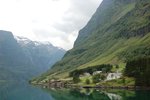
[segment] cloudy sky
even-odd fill
[[[78,32],[81,28],[85,26],[88,21],[96,10],[102,0],[0,0],[0,30],[4,30],[11,31],[17,36],[23,36],[36,41],[48,41],[52,43],[53,45],[61,47],[67,50],[72,48],[74,42],[78,34]]]

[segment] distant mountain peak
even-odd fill
[[[19,40],[17,41],[22,40],[30,40],[28,38],[20,36],[14,36],[16,40]]]
[[[44,45],[54,46],[48,41],[43,41],[45,42],[37,41],[33,41],[25,37],[17,36],[15,36],[15,39],[19,42],[24,43],[22,44],[27,44],[32,42],[35,46]]]
[[[25,37],[23,37],[13,36],[12,32],[6,31],[1,31],[0,29],[0,80],[16,80],[14,79],[24,80],[28,79],[34,76],[42,73],[49,69],[49,68],[63,57],[66,51],[64,50],[60,50],[60,48],[54,46],[49,42],[45,42],[33,41]],[[6,77],[3,77],[4,76]]]
[[[13,37],[16,39],[18,43],[21,42],[25,44],[27,44],[31,42],[32,41],[27,38],[18,36]]]
[[[10,40],[8,39],[13,38],[12,32],[3,30],[0,30],[0,41],[7,39]]]
[[[18,36],[14,36],[14,37],[20,45],[27,45],[28,44],[36,46],[43,46],[43,45],[56,48],[63,51],[67,51],[63,49],[63,48],[55,46],[48,41],[33,41],[25,37]]]

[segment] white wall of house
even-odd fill
[[[117,79],[121,78],[122,74],[122,73],[117,72],[115,73],[109,73],[107,76],[106,80],[110,80]]]

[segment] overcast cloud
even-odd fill
[[[53,45],[61,47],[67,50],[72,48],[75,40],[78,34],[78,32],[81,28],[85,26],[88,21],[94,13],[101,2],[103,0],[0,0],[0,28],[1,30],[5,30],[12,31],[15,35],[19,36],[23,36],[36,41],[48,41],[52,43]]]

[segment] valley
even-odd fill
[[[149,0],[129,0],[125,1],[119,0],[120,1],[114,0],[104,0],[98,8],[94,15],[92,17],[84,28],[80,30],[77,40],[75,41],[73,49],[69,50],[64,56],[62,60],[56,63],[49,71],[34,79],[32,81],[33,84],[48,84],[44,82],[48,82],[52,80],[70,82],[77,85],[94,85],[98,84],[102,86],[106,84],[111,86],[137,86],[135,85],[146,86],[143,84],[137,84],[137,78],[140,78],[130,74],[134,73],[135,69],[134,68],[132,72],[128,70],[129,75],[126,74],[127,66],[131,71],[134,65],[132,64],[128,67],[128,63],[135,60],[139,61],[143,59],[147,59],[147,63],[138,62],[139,66],[137,64],[137,71],[139,67],[139,74],[143,77],[149,76],[149,74],[142,74],[141,70],[143,70],[143,73],[147,73],[145,72],[149,67],[150,44],[150,4]],[[104,71],[106,68],[100,70],[95,69],[95,66],[101,66],[109,64],[113,67],[107,71],[108,72]],[[113,78],[107,82],[107,77],[108,77],[112,74],[116,75],[117,73],[122,74],[117,78]],[[97,71],[102,71],[98,76],[93,76],[92,74]],[[94,83],[93,77],[98,77],[98,82]],[[99,77],[105,77],[104,81]],[[146,78],[147,84],[149,84],[148,78]],[[93,71],[91,74],[88,70]],[[77,72],[73,73],[70,77],[71,72]],[[83,77],[79,77],[85,75],[83,74],[88,74]],[[145,81],[141,79],[140,81]]]

